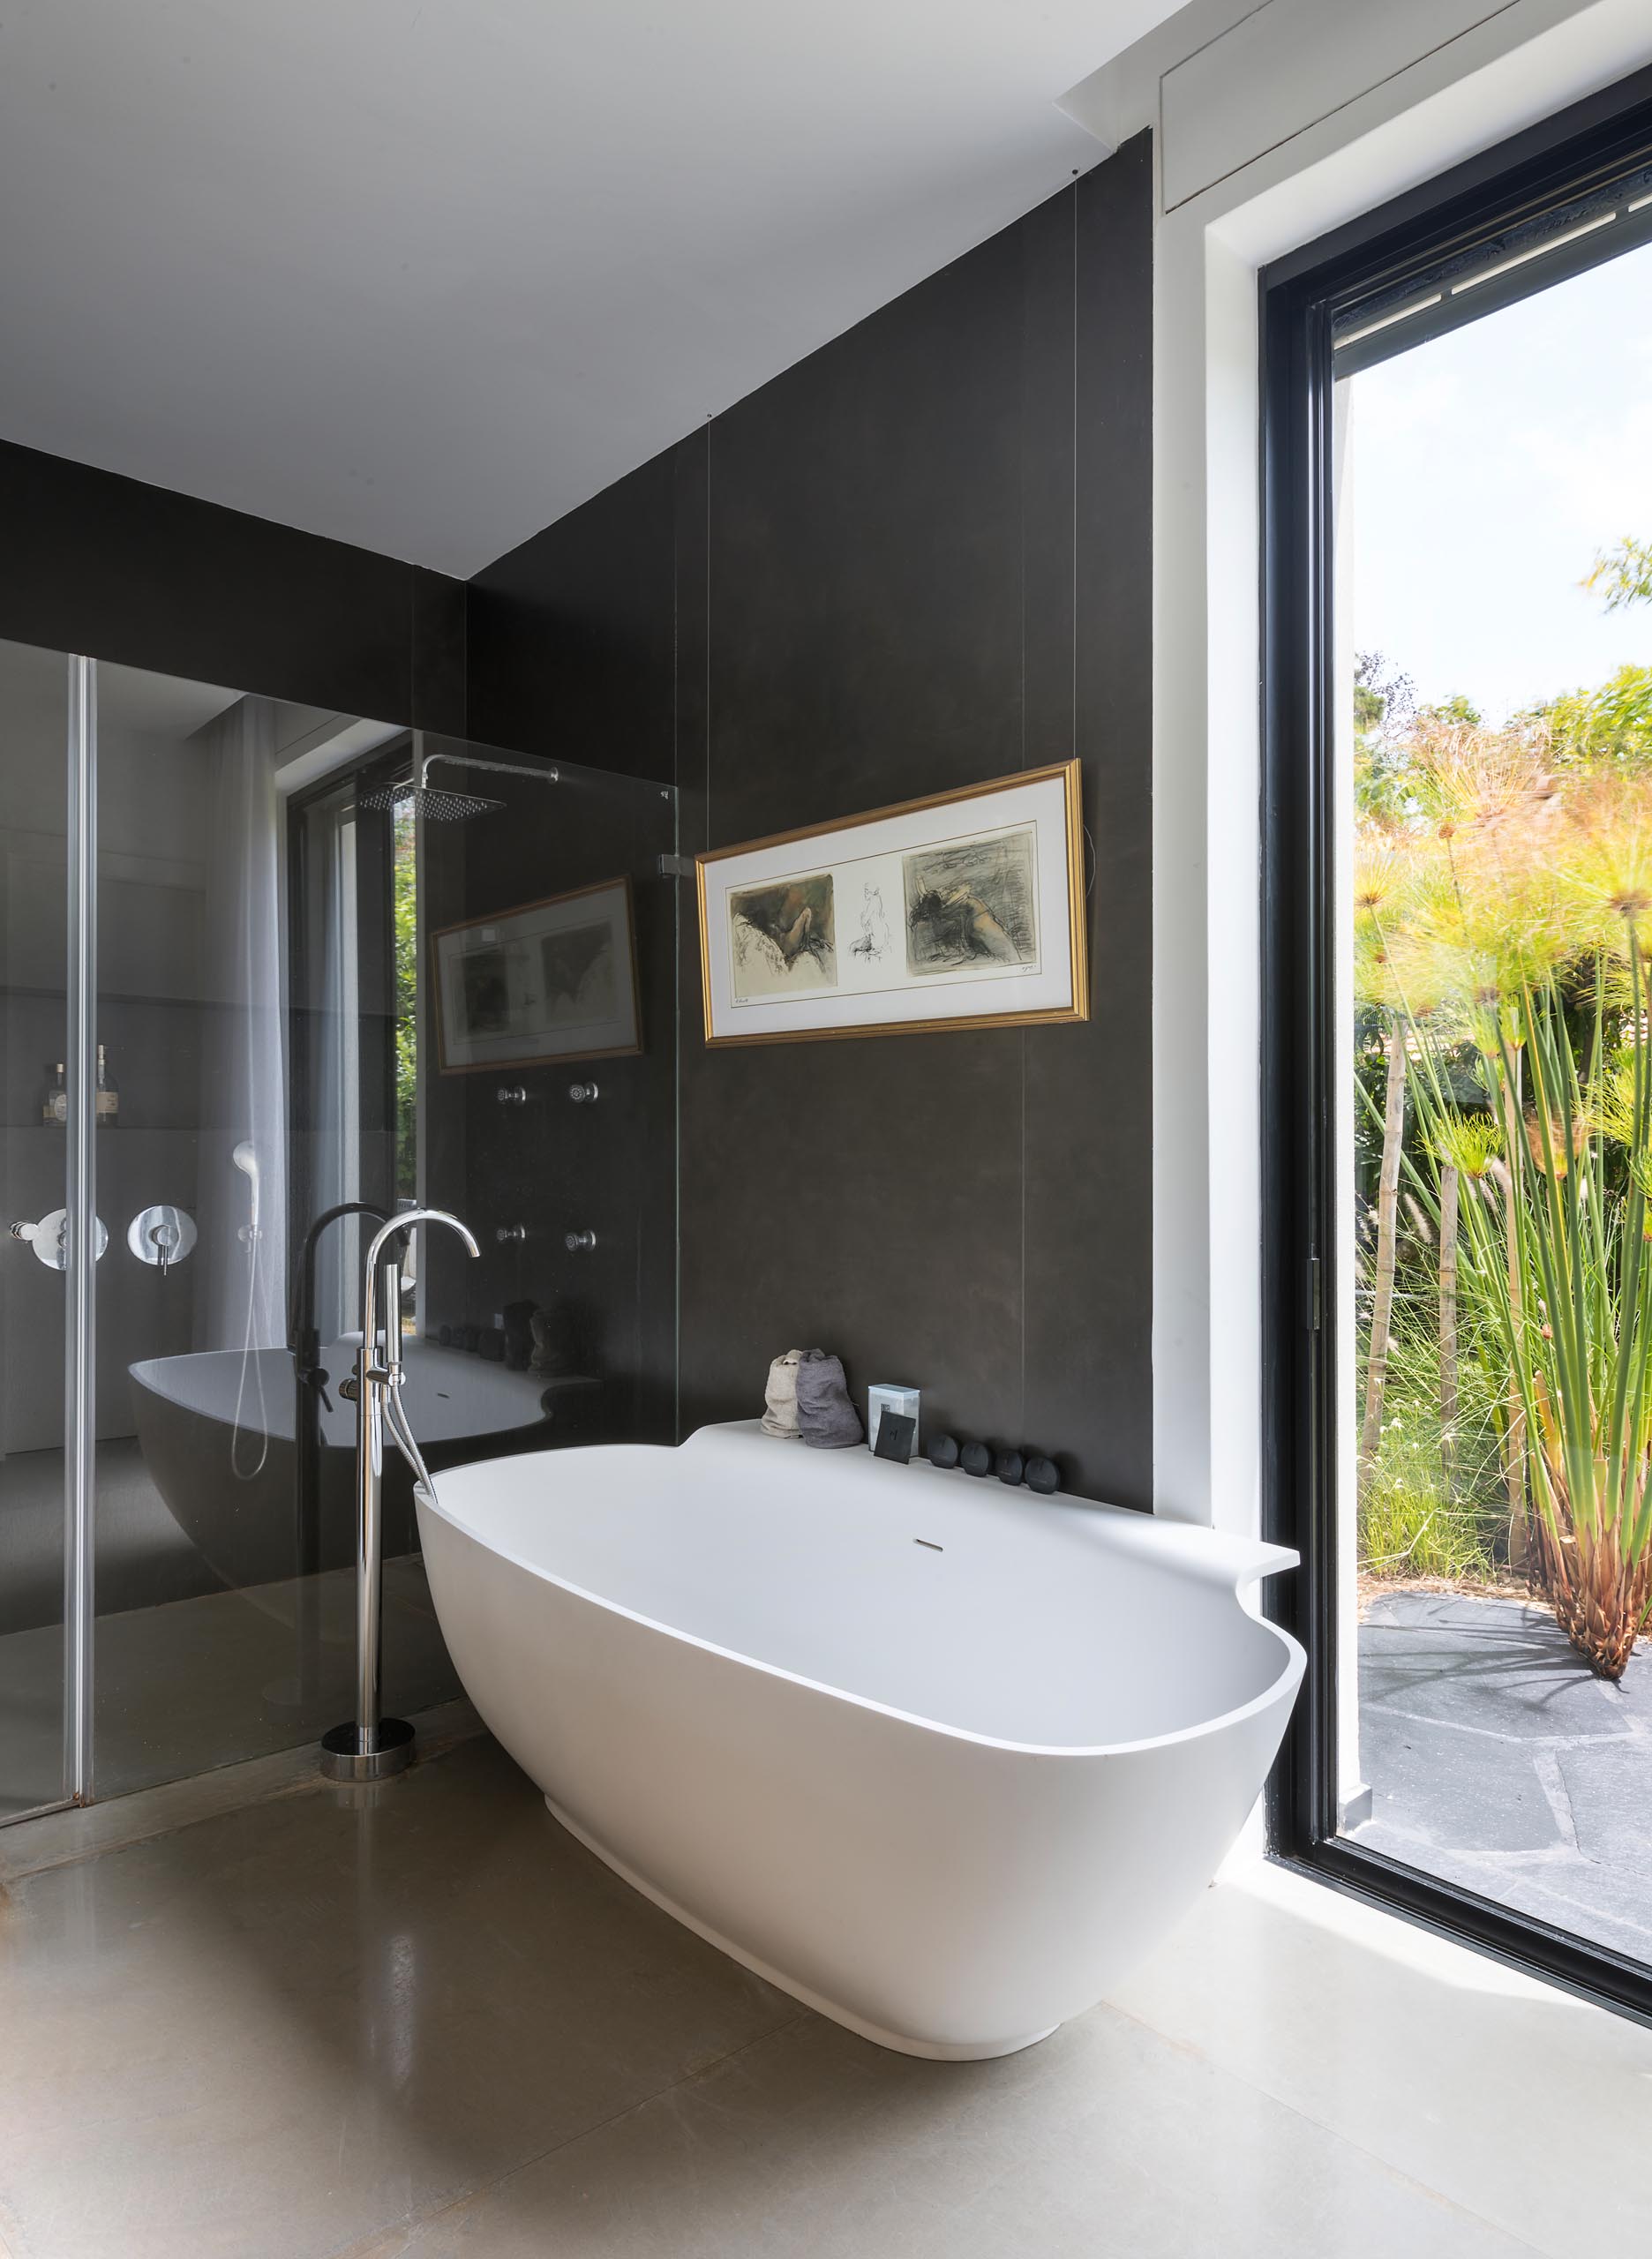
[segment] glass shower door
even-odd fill
[[[353,1708],[356,1408],[363,1224],[412,1200],[458,1212],[484,1242],[475,1265],[422,1236],[403,1258],[408,1408],[432,1467],[566,1444],[671,1437],[675,1414],[676,800],[668,786],[247,696],[232,689],[0,643],[0,986],[6,1030],[0,1065],[0,1819],[124,1793],[317,1739]],[[411,1716],[457,1691],[421,1563],[410,1477],[397,1458],[385,1476],[384,1689],[387,1710]]]
[[[96,1793],[104,1797],[315,1740],[351,1712],[355,1682],[355,1408],[342,1391],[355,1363],[362,1240],[350,1204],[387,1213],[396,1200],[391,815],[358,804],[358,769],[328,770],[312,824],[293,828],[284,773],[293,760],[293,714],[267,698],[107,664],[99,669],[98,1031],[105,1079],[95,1159],[114,1244],[98,1279]],[[456,1691],[417,1557],[410,1492],[397,1462],[386,1475],[385,1675],[387,1699],[407,1711],[426,1707]],[[415,1404],[425,1431],[447,1401]]]
[[[229,689],[105,664],[99,667],[95,1157],[101,1200],[115,1242],[97,1278],[95,1781],[100,1798],[203,1770],[302,1738],[281,1705],[291,1667],[291,1614],[259,1608],[248,1588],[292,1573],[290,1388],[285,1385],[280,956],[273,780],[274,708]]]
[[[71,1554],[66,1518],[65,1377],[70,1281],[64,1265],[69,1129],[67,1039],[69,859],[66,752],[70,718],[70,662],[61,654],[0,642],[0,854],[4,866],[4,907],[0,913],[0,996],[4,1002],[4,1046],[0,1060],[0,1148],[4,1157],[0,1220],[11,1227],[0,1240],[0,1821],[64,1802],[75,1790],[65,1583]]]
[[[102,1079],[96,1156],[101,1197],[115,1242],[97,1281],[95,1787],[101,1798],[314,1740],[349,1710],[353,1677],[351,1407],[337,1392],[349,1365],[335,1354],[301,1395],[292,1293],[310,1214],[302,1173],[293,1211],[296,1122],[282,770],[288,717],[276,701],[106,664],[99,668],[97,1025]],[[341,1043],[353,1090],[368,1078],[364,972],[353,934],[342,937]],[[325,1429],[319,1454],[303,1458],[317,1412]],[[354,1111],[342,1091],[332,1107],[335,1122]]]

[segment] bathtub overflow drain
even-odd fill
[[[938,1551],[945,1550],[942,1546],[932,1541],[928,1541],[914,1537],[913,1543]]]

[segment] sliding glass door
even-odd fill
[[[1435,209],[1376,216],[1368,238],[1270,277],[1269,1143],[1273,1456],[1280,1527],[1303,1544],[1310,1690],[1276,1815],[1281,1848],[1307,1865],[1642,2011],[1652,2007],[1652,116],[1626,111],[1445,184]]]

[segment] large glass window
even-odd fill
[[[1634,122],[1620,120],[1410,222],[1279,282],[1270,302],[1272,989],[1276,1006],[1271,1185],[1287,1234],[1275,1275],[1276,1467],[1308,1559],[1304,1622],[1318,1662],[1280,1815],[1287,1850],[1622,1999],[1643,1999],[1652,1965],[1652,166]]]
[[[1603,1944],[1652,1961],[1652,1662],[1642,1640],[1651,1595],[1652,1156],[1647,976],[1652,943],[1652,245],[1648,244],[1343,378],[1336,574],[1355,662],[1345,672],[1345,801],[1351,821],[1351,1206],[1355,1321],[1349,1344],[1359,1438],[1351,1465],[1359,1585],[1351,1701],[1357,1707],[1361,1803],[1348,1818],[1361,1841]]]

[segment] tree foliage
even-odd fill
[[[1566,692],[1516,717],[1519,724],[1543,733],[1555,767],[1570,770],[1652,772],[1652,667],[1626,663],[1598,687]]]
[[[1617,1676],[1652,1613],[1652,666],[1625,664],[1600,686],[1557,694],[1491,729],[1466,696],[1423,707],[1392,665],[1368,653],[1354,682],[1355,1069],[1368,1326],[1361,1512],[1364,1554],[1410,1558],[1396,1537],[1396,1500],[1433,1550],[1469,1541],[1501,1490],[1508,1551],[1545,1592],[1569,1635],[1603,1676]],[[1590,581],[1613,609],[1652,599],[1652,543],[1626,542],[1598,559]],[[1432,1362],[1437,1467],[1418,1448],[1419,1377]],[[1489,1460],[1463,1410],[1472,1403],[1490,1416],[1498,1440]],[[1394,1373],[1404,1376],[1404,1406],[1384,1405]]]
[[[1611,547],[1598,553],[1582,585],[1601,594],[1607,612],[1623,609],[1637,604],[1652,602],[1652,540],[1627,537]]]

